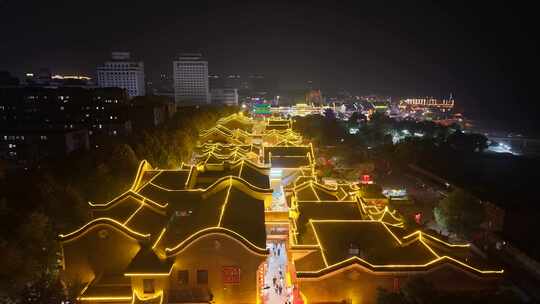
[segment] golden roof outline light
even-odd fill
[[[151,301],[155,300],[159,298],[159,302],[156,304],[161,304],[163,303],[164,295],[163,291],[160,291],[154,295],[148,296],[139,296],[139,294],[138,293],[134,291],[133,293],[132,300],[131,304],[136,304],[139,302],[142,304],[147,303],[150,301]]]
[[[103,225],[109,226],[114,228],[134,239],[140,240],[149,238],[151,234],[146,234],[138,232],[130,228],[122,223],[110,218],[97,218],[92,220],[76,230],[70,233],[66,234],[59,234],[60,241],[65,242],[71,241],[85,234],[85,233],[98,226]]]
[[[223,227],[208,227],[194,233],[181,242],[175,246],[171,248],[165,248],[165,251],[168,257],[176,255],[186,249],[189,245],[203,237],[214,234],[224,235],[238,242],[248,249],[256,254],[261,256],[265,256],[268,254],[268,250],[265,248],[259,247],[240,234],[230,229]]]
[[[310,225],[313,230],[317,244],[320,250],[323,261],[326,267],[316,271],[297,271],[299,278],[305,275],[308,277],[314,275],[318,277],[328,272],[333,273],[343,266],[352,261],[370,271],[385,270],[390,269],[387,271],[407,269],[426,270],[436,264],[442,264],[446,262],[454,263],[476,274],[484,275],[485,274],[500,274],[504,273],[504,269],[498,270],[483,270],[468,264],[453,257],[446,255],[440,255],[430,246],[423,239],[424,233],[414,233],[400,239],[389,229],[385,223],[377,221],[367,220],[309,220]],[[352,257],[342,261],[329,265],[326,255],[326,250],[322,245],[314,223],[366,223],[364,222],[378,223],[384,227],[397,242],[401,246],[406,246],[413,241],[419,241],[435,257],[427,263],[419,264],[384,264],[380,265],[371,263],[364,259],[357,256]],[[416,235],[415,239],[404,242],[407,239],[409,239]],[[294,245],[294,248],[302,248],[301,245]]]
[[[250,189],[255,192],[266,193],[271,193],[273,189],[269,188],[266,189],[258,187],[250,183],[244,179],[233,175],[225,176],[220,178],[205,188],[185,189],[170,189],[151,183],[149,184],[164,191],[173,192],[209,192],[224,182],[226,182],[230,179],[232,179],[234,183],[238,183],[242,184],[246,186]]]

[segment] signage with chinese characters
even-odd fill
[[[363,174],[361,177],[360,183],[363,184],[372,184],[373,182],[370,175],[366,174]]]
[[[239,284],[240,282],[240,268],[235,266],[224,266],[222,269],[222,273],[223,283],[226,284]]]

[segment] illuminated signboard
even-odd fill
[[[371,180],[371,176],[367,174],[365,174],[361,176],[361,178],[360,182],[363,184],[371,184],[374,182]]]
[[[235,266],[224,266],[222,269],[222,273],[223,283],[226,284],[239,284],[240,282],[240,268]]]
[[[271,115],[271,106],[272,105],[268,104],[260,103],[262,104],[258,104],[254,105],[253,109],[253,113],[256,115],[262,115],[264,116]]]

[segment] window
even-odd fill
[[[154,280],[152,279],[143,279],[143,289],[144,293],[154,293]]]
[[[208,271],[206,270],[197,270],[197,284],[208,284]]]
[[[179,285],[188,285],[189,283],[189,271],[187,270],[179,270],[178,273],[178,281]]]

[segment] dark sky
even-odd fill
[[[173,58],[179,51],[201,49],[209,59],[210,71],[214,73],[261,73],[277,80],[282,87],[299,86],[311,79],[325,90],[343,88],[353,93],[379,93],[395,95],[428,95],[444,96],[453,91],[459,104],[467,111],[533,125],[538,109],[536,91],[539,70],[536,9],[521,2],[470,1],[478,4],[446,0],[446,4],[409,1],[386,2],[382,1],[311,1],[290,3],[277,1],[133,1],[116,0],[102,1],[48,1],[0,0],[0,67],[18,75],[49,66],[54,73],[81,73],[93,75],[95,66],[106,60],[111,50],[127,50],[145,62],[147,73],[151,78],[161,72],[171,72]]]

